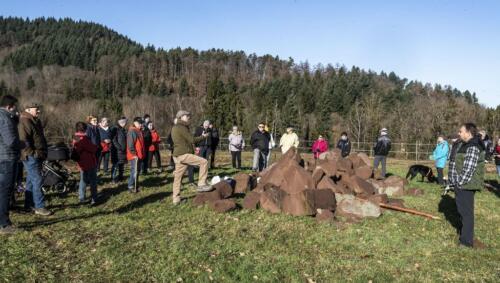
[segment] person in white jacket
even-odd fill
[[[229,151],[231,152],[232,162],[232,167],[238,169],[242,168],[241,167],[241,153],[245,146],[245,142],[243,138],[242,133],[239,131],[237,126],[233,126],[232,131],[229,136],[228,138],[229,144]]]
[[[279,145],[283,154],[284,154],[292,147],[298,148],[299,144],[299,139],[292,126],[288,126],[286,130],[286,133],[281,137]]]

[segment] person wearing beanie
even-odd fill
[[[341,151],[341,153],[342,157],[346,157],[350,154],[351,150],[351,144],[349,140],[347,132],[342,132],[341,135],[341,137],[337,144],[337,149],[338,147]]]
[[[388,131],[386,128],[382,128],[380,132],[380,136],[379,136],[375,145],[373,148],[375,157],[374,158],[374,166],[373,170],[377,170],[380,163],[382,168],[381,173],[381,178],[385,178],[386,172],[386,160],[391,148],[391,141],[389,137],[388,136]]]
[[[149,114],[145,114],[142,120],[141,130],[143,135],[144,145],[146,154],[139,170],[144,175],[148,174],[149,160],[149,156],[147,153],[152,143],[152,137],[151,132],[147,126],[151,119]]]
[[[126,131],[127,117],[122,117],[117,121],[117,125],[111,130],[111,138],[112,142],[111,151],[111,157],[112,167],[111,172],[112,182],[117,183],[124,180],[124,166],[127,161],[127,129]]]
[[[206,192],[212,190],[211,186],[207,184],[208,170],[208,160],[194,154],[194,144],[201,141],[206,140],[209,136],[209,132],[204,132],[198,137],[194,137],[191,133],[189,128],[190,122],[190,113],[181,109],[176,116],[177,120],[177,124],[173,126],[171,133],[173,144],[173,156],[175,164],[173,191],[173,203],[176,205],[181,202],[180,194],[182,177],[189,166],[199,166],[199,177],[197,191],[200,192]]]
[[[152,165],[153,157],[156,161],[157,168],[161,174],[162,170],[161,161],[160,151],[160,147],[161,139],[159,134],[154,126],[153,122],[149,121],[147,125],[147,126],[150,131],[152,139],[152,142],[147,151],[148,151],[148,168],[152,168]]]

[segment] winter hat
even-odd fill
[[[386,128],[382,128],[380,132],[382,136],[383,135],[387,135],[388,134],[388,130]]]
[[[178,119],[185,115],[190,116],[190,112],[183,110],[179,110],[176,115],[176,119],[177,117]]]

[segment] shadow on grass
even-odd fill
[[[500,198],[500,183],[496,180],[486,180],[485,182],[485,186],[488,191],[494,194],[498,197]]]
[[[456,206],[455,199],[453,198],[448,195],[443,195],[439,204],[439,212],[440,212],[444,214],[445,218],[457,231],[458,232],[460,228],[460,221],[458,213]]]
[[[29,230],[32,228],[42,226],[47,226],[63,222],[79,220],[93,218],[93,217],[107,215],[112,213],[112,211],[101,211],[93,213],[76,216],[64,217],[49,219],[51,218],[38,221],[27,222],[19,225],[20,228]]]
[[[148,204],[160,201],[166,198],[172,194],[169,192],[158,192],[134,201],[115,210],[113,211],[119,214],[123,214],[142,207]]]

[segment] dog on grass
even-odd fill
[[[423,165],[416,164],[409,167],[408,174],[407,172],[406,179],[410,178],[411,176],[410,180],[413,180],[416,176],[420,174],[421,178],[421,182],[424,182],[424,178],[427,178],[428,182],[434,183],[437,180],[433,174],[433,170],[430,167]]]

